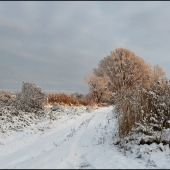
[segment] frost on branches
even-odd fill
[[[31,83],[23,82],[22,90],[18,95],[17,93],[16,97],[10,93],[3,91],[1,91],[0,96],[0,105],[1,103],[0,112],[0,133],[5,133],[13,131],[21,131],[26,127],[30,126],[35,125],[42,122],[49,122],[50,124],[54,121],[58,121],[59,120],[63,117],[70,117],[71,119],[77,116],[80,116],[80,113],[85,112],[90,112],[94,109],[90,107],[88,107],[80,109],[76,109],[72,108],[68,109],[63,108],[60,104],[56,104],[51,108],[46,108],[46,110],[43,106],[43,103],[46,96],[44,92],[42,92],[40,87],[36,87],[34,83]],[[42,130],[46,127],[42,127],[41,130]]]
[[[23,82],[22,91],[17,96],[17,101],[16,106],[18,110],[22,110],[28,112],[35,112],[39,110],[43,109],[43,101],[44,101],[46,96],[44,92],[42,92],[40,87],[36,87],[34,83]]]
[[[166,132],[169,127],[170,129],[170,88],[169,84],[163,84],[157,83],[148,91],[140,87],[132,89],[121,90],[119,97],[115,100],[116,106],[116,110],[118,115],[119,127],[119,134],[122,139],[131,140],[135,139],[138,144],[143,144],[148,143],[146,144],[157,143],[170,144],[169,139]],[[134,136],[136,134],[141,140],[136,140]]]

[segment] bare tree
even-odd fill
[[[154,83],[155,82],[159,81],[163,83],[165,83],[167,80],[166,76],[165,78],[165,73],[167,73],[163,70],[162,66],[161,68],[158,64],[153,66],[153,70],[152,75]]]
[[[87,84],[91,85],[90,86],[90,92],[94,101],[98,103],[102,100],[100,99],[106,98],[112,95],[111,94],[111,93],[108,88],[108,78],[106,77],[98,77],[94,75],[90,75],[84,79],[84,83]]]
[[[146,63],[143,59],[136,55],[128,49],[119,48],[114,51],[112,51],[110,56],[108,56],[101,60],[98,66],[98,68],[94,69],[94,74],[98,77],[107,77],[109,88],[112,92],[119,90],[123,87],[127,87],[134,86],[138,84],[142,84],[145,88],[149,88],[151,77],[152,69],[150,65]]]

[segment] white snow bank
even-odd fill
[[[137,169],[144,168],[148,168],[147,164],[148,162],[143,158],[135,158],[132,152],[124,154],[123,149],[118,149],[118,147],[112,143],[118,140],[118,131],[116,115],[114,115],[112,111],[113,107],[109,107],[107,108],[101,108],[91,113],[84,112],[78,115],[66,114],[57,121],[51,123],[47,121],[42,123],[25,128],[23,132],[14,132],[0,135],[0,168],[70,168],[105,168],[103,169],[112,168]],[[169,153],[168,148],[164,146],[159,146],[166,150],[167,148],[167,152],[159,151],[160,157],[155,151],[151,157],[156,165],[156,167],[162,167],[167,168],[169,159],[162,155]],[[142,145],[140,152],[143,152],[147,149],[144,149],[145,145]],[[158,157],[162,162],[157,166],[158,162]],[[154,144],[152,148],[157,148]]]
[[[115,119],[112,119],[112,107],[107,108],[102,108],[97,110],[92,113],[87,113],[87,112],[80,114],[80,116],[69,117],[69,115],[65,115],[60,121],[54,121],[51,125],[49,122],[38,124],[33,127],[26,128],[23,132],[15,132],[9,135],[7,134],[1,134],[0,157],[0,167],[3,168],[145,168],[137,162],[122,155],[112,143],[112,135],[115,127],[113,126]],[[36,127],[46,127],[44,131],[39,131]]]

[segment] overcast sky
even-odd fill
[[[76,1],[70,2],[49,2],[45,1],[39,2],[9,2],[0,2],[0,88],[15,91],[20,91],[22,86],[22,81],[33,82],[45,91],[52,92],[58,92],[73,93],[75,92],[88,93],[88,85],[83,85],[83,79],[90,74],[93,74],[93,68],[97,67],[100,60],[111,54],[109,53],[119,47],[129,49],[136,54],[152,65],[159,64],[166,72],[166,76],[170,79],[170,2],[148,2],[144,1],[140,2],[80,2]]]

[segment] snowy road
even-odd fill
[[[101,108],[91,113],[83,114],[77,118],[69,120],[67,119],[59,125],[59,122],[55,122],[57,127],[43,133],[28,134],[25,132],[16,132],[9,136],[2,139],[7,142],[3,145],[1,142],[0,149],[0,168],[67,168],[105,168],[103,169],[112,168],[147,168],[135,160],[128,158],[118,151],[117,147],[113,143],[113,132],[116,131],[116,119],[113,119],[114,115],[112,111],[113,107],[109,107],[107,108]]]

